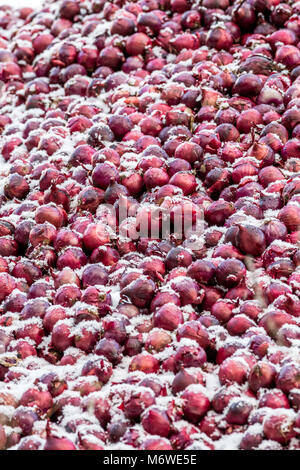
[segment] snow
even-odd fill
[[[50,364],[42,357],[29,357],[17,362],[11,371],[20,374],[20,380],[2,383],[0,390],[12,393],[19,399],[26,390],[34,385],[44,373],[57,373],[61,380],[65,379],[70,382],[73,388],[64,392],[61,396],[63,399],[80,396],[79,385],[95,381],[95,376],[83,377],[82,371],[88,359],[79,349],[69,347],[64,354],[76,355],[77,361],[75,365]],[[130,366],[133,357],[124,356],[121,362],[115,367],[111,378],[94,397],[109,397],[113,412],[112,422],[117,422],[121,417],[122,394],[127,397],[133,391],[138,391],[144,388],[137,385],[137,379],[145,378],[142,371],[131,371]],[[109,293],[112,299],[112,315],[106,315],[104,323],[118,318],[117,308],[120,300],[120,290],[119,279],[125,273],[135,272],[140,273],[139,279],[145,279],[142,268],[138,267],[141,261],[155,260],[156,256],[148,257],[138,253],[136,260],[122,259],[118,268],[110,276],[111,285],[101,287],[105,293]],[[222,325],[207,327],[208,335],[217,350],[230,344],[238,343],[240,347],[232,357],[244,365],[250,370],[251,356],[248,345],[250,336],[232,338]],[[77,405],[67,404],[64,408],[64,412],[59,427],[55,428],[57,435],[62,431],[61,426],[68,427],[68,423],[83,417],[88,422],[80,426],[80,431],[84,430],[99,429],[98,422],[93,414]],[[103,326],[102,322],[91,320],[73,324],[74,313],[81,308],[94,309],[90,305],[78,301],[75,306],[68,309],[69,318],[57,322],[55,326],[64,325],[70,328],[70,335],[79,336],[85,331],[95,333]],[[211,401],[221,386],[218,375],[219,365],[207,363],[203,368],[203,384],[190,385],[189,390],[193,392],[203,392]],[[185,338],[178,339],[175,331],[170,331],[171,344],[161,351],[154,354],[159,361],[167,360],[180,346],[198,347],[196,340]],[[211,226],[207,229],[201,219],[196,233],[191,233],[186,250],[190,252],[203,241],[203,231],[209,232],[215,230],[225,234],[227,227]],[[122,156],[120,166],[122,177],[131,175],[136,169],[139,159],[128,143],[127,151]],[[237,433],[233,427],[232,432],[223,436],[215,445],[216,450],[227,450],[239,447],[243,434],[239,428]],[[32,324],[43,325],[41,318],[30,318],[20,321],[20,314],[13,313],[9,316],[13,324],[5,326],[5,332],[13,334],[18,329]],[[285,361],[294,361],[297,366],[299,359],[298,340],[291,340],[292,348],[276,345],[269,348],[270,355],[281,351],[286,356]],[[259,281],[264,286],[270,283],[271,279],[262,268],[255,269],[248,265],[247,286],[253,288]],[[88,101],[99,109],[98,126],[111,112],[109,101],[111,94],[104,92],[97,99]],[[82,133],[74,133],[70,138],[66,138],[57,157],[67,164],[69,156],[82,137]],[[79,48],[85,44],[92,44],[95,36],[109,31],[110,22],[106,21],[100,24],[88,38],[74,35],[74,45]],[[146,325],[149,318],[144,313],[128,319],[126,326],[127,334],[133,335],[138,331],[145,331],[140,326]],[[21,122],[21,116],[25,109],[24,105],[14,107],[15,100],[6,100],[2,112],[12,115],[12,121]],[[171,395],[156,397],[156,408],[167,410],[173,403],[179,408],[183,399],[181,395],[175,397]],[[25,6],[39,9],[46,0],[0,0],[0,5],[8,5],[18,8]],[[278,211],[265,211],[265,219],[261,220],[248,215],[246,219],[247,224],[260,227],[267,220],[276,219]],[[148,377],[157,379],[169,392],[174,378],[173,372],[167,371],[160,375],[152,374]],[[160,293],[171,291],[174,296],[178,295],[172,288],[187,278],[184,276],[179,276],[160,285]],[[195,442],[187,450],[206,449],[210,439],[199,433],[194,436]],[[119,86],[120,93],[133,98],[141,88],[129,82]],[[10,164],[3,162],[0,155],[0,167],[3,173],[0,184],[0,195],[2,194]],[[196,307],[187,305],[182,308],[184,323],[192,319]],[[54,41],[53,46],[38,56],[43,60],[49,60],[60,45]],[[269,245],[268,249],[276,248],[288,250],[295,245],[280,240]],[[247,383],[237,388],[237,397],[232,399],[231,403],[238,402],[247,390]],[[51,335],[44,337],[40,347],[49,353]],[[177,55],[169,54],[167,58],[168,66],[171,75]],[[156,206],[151,199],[142,204],[147,211],[156,211]],[[15,408],[0,406],[0,418],[4,411],[9,418],[13,413]],[[11,348],[7,353],[0,356],[3,361],[15,359],[15,354]],[[62,89],[52,91],[53,104],[63,96]],[[206,258],[211,259],[216,263],[223,259],[212,257],[215,249],[213,246],[206,254]],[[264,329],[255,325],[247,331],[255,334],[264,333]],[[108,444],[108,449],[127,449],[126,444]],[[188,424],[186,420],[175,421],[174,427],[179,430]],[[276,449],[277,444],[272,441],[266,441],[261,445],[262,449],[268,446]],[[236,59],[227,69],[234,73],[240,61]],[[261,430],[262,425],[256,424],[247,429],[256,433]],[[85,103],[85,97],[76,97],[76,108]],[[160,93],[151,92],[142,94],[146,97],[159,98]],[[242,183],[257,181],[257,176],[243,178]],[[172,200],[182,202],[182,190],[178,188],[178,195]],[[163,50],[157,46],[153,49],[155,55],[159,58]],[[221,97],[219,101],[221,110],[229,105]],[[88,360],[99,361],[99,356],[89,353]],[[204,185],[197,177],[198,191],[204,191]],[[147,341],[149,331],[141,333],[143,344]],[[147,437],[138,423],[135,428],[141,433],[141,438]],[[275,308],[271,305],[262,312],[261,317]],[[90,436],[91,442],[97,444],[101,443],[96,436]],[[231,220],[238,220],[239,215],[243,214],[242,210],[235,213]],[[288,330],[297,333],[300,327],[291,325]],[[284,411],[292,420],[295,415],[293,410]],[[300,288],[300,284],[296,279],[291,282],[292,287]],[[254,412],[257,412],[255,399],[248,398],[249,403],[254,405]],[[10,343],[12,349],[20,343],[21,338]],[[41,434],[44,423],[40,422],[35,425],[35,433],[40,425]],[[99,209],[96,216],[105,217],[105,211]],[[17,223],[19,219],[14,213],[9,219]],[[198,368],[190,367],[188,371],[196,375]],[[13,153],[22,155],[23,147],[21,146]],[[37,182],[33,181],[30,188],[33,192],[36,188]],[[123,229],[130,228],[131,219],[128,217],[128,227],[124,222]],[[77,436],[66,431],[67,436],[72,440]],[[21,135],[24,125],[20,124],[17,135]],[[81,278],[84,267],[75,271]],[[33,109],[31,114],[38,116],[41,111]],[[47,135],[57,138],[51,129]],[[68,180],[59,186],[68,188]],[[28,217],[33,217],[35,213],[28,210]],[[270,197],[267,187],[262,193]],[[284,171],[284,182],[290,172]],[[238,315],[240,305],[232,312]],[[143,350],[141,355],[148,355],[149,350]],[[75,196],[71,204],[77,204],[78,200]],[[256,198],[249,197],[244,199],[253,202]],[[276,280],[277,284],[286,285],[280,280]],[[35,344],[31,339],[25,339],[30,344]],[[9,434],[11,427],[4,430]],[[273,415],[282,411],[272,411]],[[223,243],[224,234],[219,242]],[[218,23],[213,27],[217,27],[223,23]],[[300,319],[295,319],[296,323],[300,323]],[[138,125],[133,130],[141,129]],[[242,164],[242,159],[235,161]],[[88,164],[88,171],[93,168]],[[156,327],[151,332],[159,331]],[[46,384],[41,385],[46,391]],[[207,129],[208,134],[214,131]],[[203,90],[211,89],[203,86]],[[118,103],[124,103],[121,98]],[[30,202],[37,205],[37,201]],[[297,202],[290,202],[291,206]],[[107,124],[102,124],[105,129]],[[227,292],[221,287],[222,292]],[[125,241],[130,239],[123,237]],[[239,358],[242,349],[243,353]]]
[[[12,6],[16,8],[25,7],[38,8],[42,6],[43,0],[0,0],[0,5],[8,5]]]

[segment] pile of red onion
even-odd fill
[[[0,7],[0,177],[0,449],[41,450],[166,449],[208,450],[231,449],[300,449],[300,3],[293,0],[48,0],[41,12],[26,8]]]

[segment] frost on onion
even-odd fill
[[[194,0],[149,1],[57,0],[41,9],[1,7],[0,78],[0,449],[37,450],[97,450],[298,449],[300,427],[300,271],[300,40],[299,3],[282,0]]]

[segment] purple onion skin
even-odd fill
[[[0,6],[0,124],[1,148],[0,175],[3,181],[0,192],[0,382],[0,449],[37,450],[98,450],[128,448],[163,451],[168,450],[219,449],[226,440],[233,448],[243,450],[300,450],[300,367],[296,352],[300,337],[300,158],[300,2],[273,0],[114,0],[56,0],[54,9]]]

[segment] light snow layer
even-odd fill
[[[25,6],[26,7],[37,8],[41,7],[42,3],[42,0],[0,0],[0,5],[9,5],[14,7],[17,8]]]

